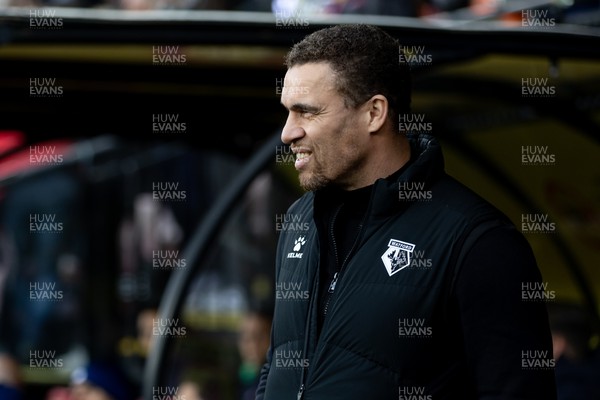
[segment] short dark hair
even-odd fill
[[[285,57],[285,64],[288,69],[294,66],[309,63],[327,62],[335,72],[337,89],[344,98],[346,106],[357,107],[374,95],[381,94],[387,98],[389,105],[389,117],[397,124],[399,113],[410,113],[411,91],[411,79],[409,66],[400,55],[401,49],[397,40],[377,26],[361,24],[351,24],[349,25],[338,25],[321,29],[310,34],[294,45]]]

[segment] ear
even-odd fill
[[[374,95],[371,99],[367,101],[368,123],[368,129],[370,133],[376,132],[380,130],[386,121],[388,112],[388,101],[386,97],[382,95],[378,94],[379,95]]]

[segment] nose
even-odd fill
[[[281,133],[281,139],[283,143],[289,145],[301,138],[305,135],[304,129],[298,124],[293,112],[290,112]]]

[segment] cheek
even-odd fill
[[[359,157],[361,153],[365,150],[368,144],[357,130],[351,126],[347,126],[345,130],[341,134],[338,139],[333,145],[339,155],[338,159],[336,161],[344,163],[343,162]]]
[[[349,160],[355,158],[365,145],[364,140],[359,133],[358,120],[355,115],[348,113],[343,113],[335,120],[321,125],[318,130],[314,129],[312,137],[313,149],[317,164],[323,167],[342,165],[346,164]]]

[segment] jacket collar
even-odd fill
[[[411,163],[396,179],[380,178],[374,183],[371,195],[370,214],[371,219],[384,219],[408,207],[413,201],[400,201],[399,194],[400,183],[408,183],[420,185],[424,185],[423,190],[427,189],[444,174],[444,160],[439,142],[432,136],[425,134],[407,134],[411,149]],[[317,210],[323,207],[327,208],[328,198],[328,192],[333,188],[326,188],[315,191],[314,204]]]
[[[375,218],[388,216],[396,213],[408,207],[414,201],[406,200],[400,200],[400,186],[408,183],[412,185],[423,185],[422,190],[428,190],[444,173],[444,161],[442,152],[438,141],[434,137],[424,134],[407,134],[411,148],[411,164],[394,180],[381,178],[377,180],[374,185],[374,192],[372,198],[371,216]]]

